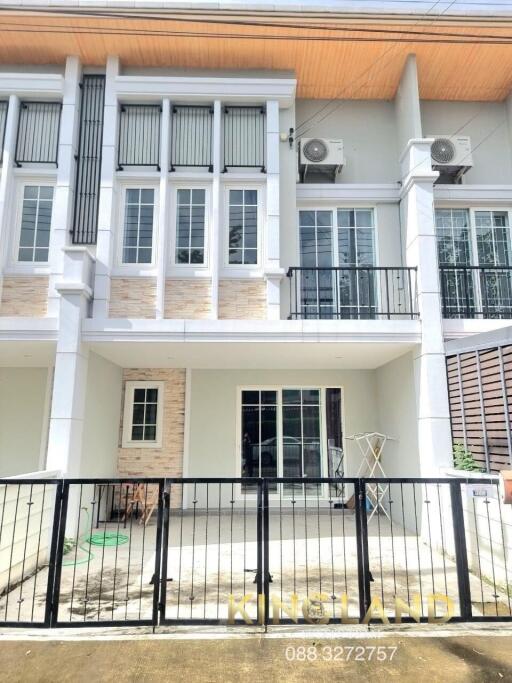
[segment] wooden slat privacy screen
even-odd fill
[[[495,473],[503,469],[511,468],[512,448],[510,426],[512,419],[512,344],[488,349],[474,350],[447,356],[447,365],[448,385],[453,443],[462,443],[473,455],[475,460],[485,471]]]

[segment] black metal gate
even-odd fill
[[[0,479],[0,622],[7,626],[94,626],[189,624],[253,624],[484,621],[512,620],[512,511],[499,500],[496,482],[485,479],[359,479],[224,478],[166,479],[105,479],[68,480]]]

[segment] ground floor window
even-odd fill
[[[342,429],[341,388],[307,387],[282,387],[278,388],[242,388],[240,394],[240,451],[242,477],[266,477],[311,478],[327,476],[331,473],[331,451],[342,449]],[[277,486],[271,486],[271,492],[276,490]]]
[[[123,448],[132,447],[137,448],[144,447],[161,448],[162,438],[163,382],[130,381],[125,384],[125,401],[123,421]]]

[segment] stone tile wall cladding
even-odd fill
[[[0,316],[46,317],[47,312],[48,289],[49,279],[47,276],[26,276],[22,277],[14,276],[3,277],[1,291],[0,312]]]
[[[118,457],[118,471],[120,477],[161,477],[165,476],[182,477],[183,468],[184,430],[185,402],[185,369],[125,369],[123,373],[123,389]],[[125,381],[164,381],[162,448],[122,448],[122,424],[124,409],[124,393]]]
[[[109,317],[114,318],[128,318],[151,319],[155,318],[156,314],[156,278],[152,277],[132,277],[128,278],[120,277],[111,278],[111,285],[109,309]]]
[[[219,319],[266,319],[267,315],[266,304],[266,284],[264,279],[224,279],[219,281]]]
[[[165,318],[174,319],[207,319],[211,317],[211,280],[204,278],[199,279],[166,279],[165,298]]]

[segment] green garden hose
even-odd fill
[[[87,557],[79,559],[76,558],[76,552],[74,559],[62,562],[62,566],[72,566],[87,563],[94,559],[94,554],[90,551],[90,546],[109,547],[113,547],[125,544],[129,541],[129,536],[116,532],[109,532],[105,531],[87,535],[87,531],[77,543],[78,547],[86,553]],[[89,516],[87,508],[83,508],[85,512],[86,520],[86,529],[89,528]]]

